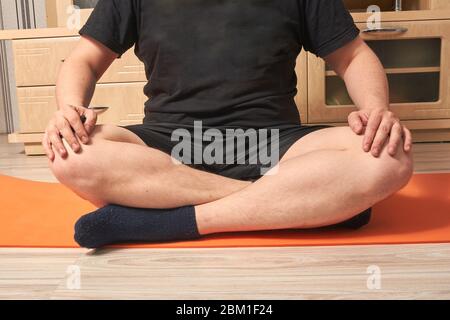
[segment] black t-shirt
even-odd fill
[[[80,34],[91,37],[121,55],[134,45],[137,57],[144,62],[147,77],[149,81],[144,90],[149,99],[146,103],[145,122],[179,126],[192,124],[194,120],[201,120],[206,127],[237,127],[250,128],[274,127],[301,123],[294,98],[297,93],[297,80],[295,72],[296,59],[302,48],[319,56],[324,57],[357,37],[359,32],[341,0],[100,0],[85,26],[80,30]]]

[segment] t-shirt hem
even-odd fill
[[[327,42],[318,49],[316,50],[316,54],[317,56],[324,57],[332,53],[340,48],[344,46],[353,40],[360,34],[360,30],[354,25],[353,25],[342,33],[333,39]]]

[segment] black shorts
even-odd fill
[[[248,140],[245,150],[245,164],[236,160],[231,163],[227,160],[220,163],[207,164],[204,162],[193,161],[189,162],[183,161],[182,162],[196,169],[223,176],[235,179],[249,181],[255,181],[262,177],[264,173],[268,171],[267,164],[260,161],[250,161],[251,155],[258,154],[260,143],[256,144],[257,153],[253,153]],[[131,131],[143,140],[149,147],[157,149],[171,156],[174,148],[179,142],[179,140],[172,141],[174,129],[174,124],[169,124],[151,123],[149,124],[126,126],[124,128]],[[274,128],[264,128],[270,132],[275,128],[278,132],[278,141],[277,146],[278,152],[278,156],[275,163],[271,162],[272,168],[298,140],[312,132],[327,128],[329,126],[312,126],[286,125],[286,126]],[[191,143],[191,150],[203,149],[211,142],[192,138]],[[189,127],[182,128],[194,136],[193,129]],[[270,151],[270,139],[268,138],[268,148]],[[225,129],[219,129],[220,131],[225,133]],[[232,128],[237,129],[248,130],[244,128]],[[204,132],[208,128],[204,128]]]

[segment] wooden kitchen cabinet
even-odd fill
[[[378,56],[385,67],[388,75],[390,86],[390,98],[392,110],[404,120],[417,120],[450,119],[450,20],[430,21],[390,22],[391,31],[375,33],[364,33],[365,24],[358,24],[363,37]],[[345,122],[349,113],[356,110],[342,80],[326,66],[323,60],[308,54],[308,123],[339,122]]]
[[[14,62],[17,107],[19,118],[19,131],[10,135],[8,140],[12,143],[24,143],[27,155],[40,155],[44,153],[41,142],[46,127],[53,114],[57,110],[55,94],[56,79],[60,68],[79,40],[76,29],[72,32],[62,29],[54,29],[54,33],[49,32],[48,29],[39,30],[9,31],[5,33],[11,37]],[[144,116],[144,106],[146,99],[143,90],[146,83],[146,78],[144,65],[135,55],[132,49],[123,55],[120,59],[116,59],[98,82],[91,105],[110,107],[107,111],[100,114],[98,124],[132,125],[142,123]]]
[[[27,155],[42,155],[44,151],[41,144],[45,128],[57,109],[55,94],[55,86],[38,86],[34,87],[23,87],[17,89],[18,103],[20,122],[20,132],[10,135],[9,139],[11,143],[24,143],[25,147],[25,151]],[[143,88],[146,82],[133,82],[131,83],[108,83],[98,84],[92,100],[92,105],[109,107],[108,110],[98,115],[98,124],[114,124],[122,126],[139,124],[142,123],[144,116],[144,105],[146,98],[143,92]]]
[[[15,68],[16,86],[21,87],[48,85],[55,85],[57,75],[60,68],[77,44],[79,37],[62,37],[58,38],[26,39],[13,41],[13,51],[15,62]],[[130,50],[119,59],[116,59],[100,80],[99,83],[146,81],[144,66],[135,55],[132,49]]]
[[[394,11],[396,0],[343,0],[361,31],[361,35],[382,61],[388,75],[390,88],[390,100],[392,109],[413,132],[415,142],[440,141],[450,141],[450,0],[402,0],[402,11]],[[319,124],[346,125],[348,114],[356,109],[341,79],[318,58],[308,53],[308,119],[307,124]],[[381,30],[367,30],[373,14],[365,12],[369,5],[377,4],[381,11]]]
[[[110,107],[107,111],[99,115],[99,124],[108,124],[113,123],[119,125],[125,125],[141,123],[144,117],[144,105],[146,98],[143,92],[143,88],[146,82],[137,82],[133,83],[128,83],[98,84],[92,101],[92,105]],[[57,110],[54,86],[40,86],[36,87],[18,88],[17,92],[20,116],[20,126],[22,134],[42,133],[52,117]]]

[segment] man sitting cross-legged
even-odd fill
[[[369,208],[406,185],[412,175],[411,134],[389,109],[389,92],[386,76],[380,61],[360,37],[353,21],[340,0],[232,1],[175,1],[100,0],[88,22],[80,31],[82,38],[61,69],[57,84],[58,111],[49,124],[43,141],[52,171],[60,182],[101,209],[81,218],[76,226],[76,240],[84,247],[95,248],[114,243],[187,240],[214,233],[264,230],[315,228],[339,224],[356,228],[367,222]],[[219,133],[231,129],[278,130],[278,141],[265,147],[275,149],[281,158],[266,175],[260,164],[224,163],[178,163],[171,154],[177,144],[172,135],[178,128],[193,134],[196,122],[201,122],[205,129],[217,129]],[[349,114],[349,127],[302,126],[294,100],[296,92],[295,61],[302,47],[322,57],[345,82],[351,96],[359,110]],[[137,56],[144,62],[149,80],[144,92],[150,97],[146,105],[146,117],[143,125],[124,127],[97,124],[96,112],[87,108],[92,98],[96,83],[112,62],[134,45]],[[206,142],[193,139],[192,149],[204,148]],[[246,143],[249,149],[263,146]]]

